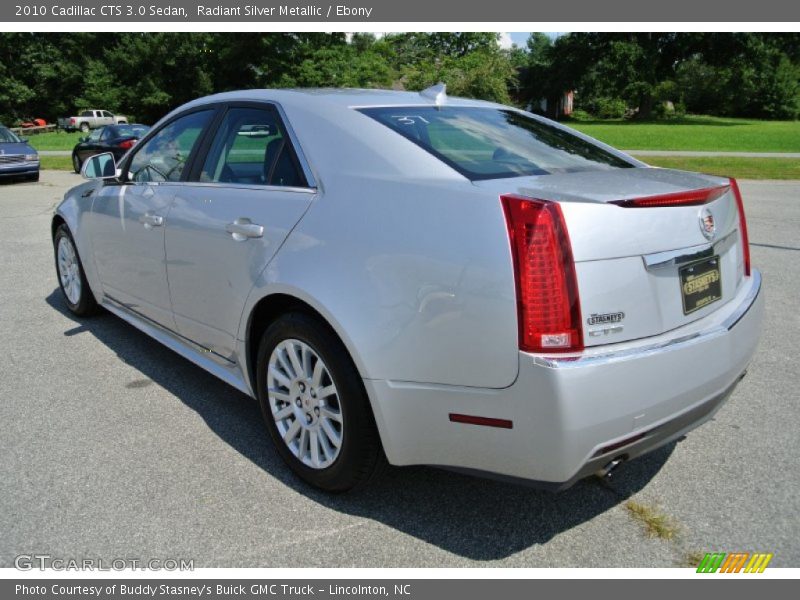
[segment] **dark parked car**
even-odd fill
[[[0,178],[23,177],[35,181],[39,180],[39,157],[37,151],[28,144],[26,138],[21,138],[5,127],[0,124]]]
[[[118,125],[108,125],[94,130],[87,136],[82,138],[73,150],[72,157],[73,166],[76,173],[79,173],[85,160],[94,155],[110,152],[114,155],[116,161],[119,162],[123,155],[140,139],[149,131],[150,127],[139,124],[120,124]]]

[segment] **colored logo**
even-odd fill
[[[711,240],[714,238],[716,227],[714,218],[710,210],[706,207],[700,210],[699,221],[701,231],[706,238],[706,239]]]
[[[748,553],[706,553],[704,557],[699,564],[696,573],[737,573],[741,572],[746,573],[763,573],[773,556],[773,553]]]

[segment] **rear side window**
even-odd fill
[[[477,107],[423,107],[406,106],[358,109],[364,114],[376,120],[418,145],[472,180],[489,179],[548,174],[552,173],[634,167],[630,163],[568,132],[513,110]]]
[[[252,185],[303,187],[307,185],[292,146],[276,111],[266,108],[231,108],[225,115],[216,134],[200,175],[200,181]]]

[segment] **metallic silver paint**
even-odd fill
[[[432,101],[415,93],[349,90],[253,90],[220,94],[191,102],[165,118],[192,107],[230,101],[268,102],[279,108],[310,184],[306,189],[199,183],[114,186],[92,181],[72,189],[56,211],[70,228],[92,290],[103,306],[235,387],[254,396],[248,325],[255,307],[280,295],[292,296],[314,308],[338,334],[364,380],[387,456],[393,464],[436,464],[552,482],[567,482],[589,463],[594,452],[612,441],[685,415],[731,388],[755,352],[763,306],[759,273],[743,277],[737,214],[731,193],[709,204],[722,240],[713,247],[722,261],[723,299],[686,317],[679,306],[676,259],[709,249],[697,225],[697,207],[639,210],[609,205],[609,201],[728,183],[716,177],[650,168],[614,149],[609,150],[640,168],[471,182],[414,144],[351,108],[357,106],[430,105]],[[560,202],[573,245],[583,315],[625,312],[624,331],[586,337],[587,349],[574,361],[527,354],[518,351],[515,287],[506,227],[498,196],[509,191]],[[513,431],[450,423],[448,412],[512,419]],[[448,98],[448,105],[497,106],[477,101]],[[163,217],[160,225],[146,215]]]

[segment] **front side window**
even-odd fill
[[[113,115],[110,113],[106,111],[103,111],[102,114],[103,117],[108,118],[112,118]]]
[[[136,182],[172,182],[179,181],[190,155],[200,139],[200,135],[212,116],[214,110],[201,110],[175,119],[161,129],[150,139],[137,150],[130,163],[129,172],[129,179]]]
[[[404,106],[359,109],[362,113],[378,121],[421,147],[472,180],[490,179],[578,171],[633,167],[633,165],[609,152],[568,132],[514,110],[477,107],[458,107]]]
[[[307,185],[291,144],[276,112],[269,108],[231,108],[226,114],[217,132],[200,175],[200,181],[204,182],[301,187]]]

